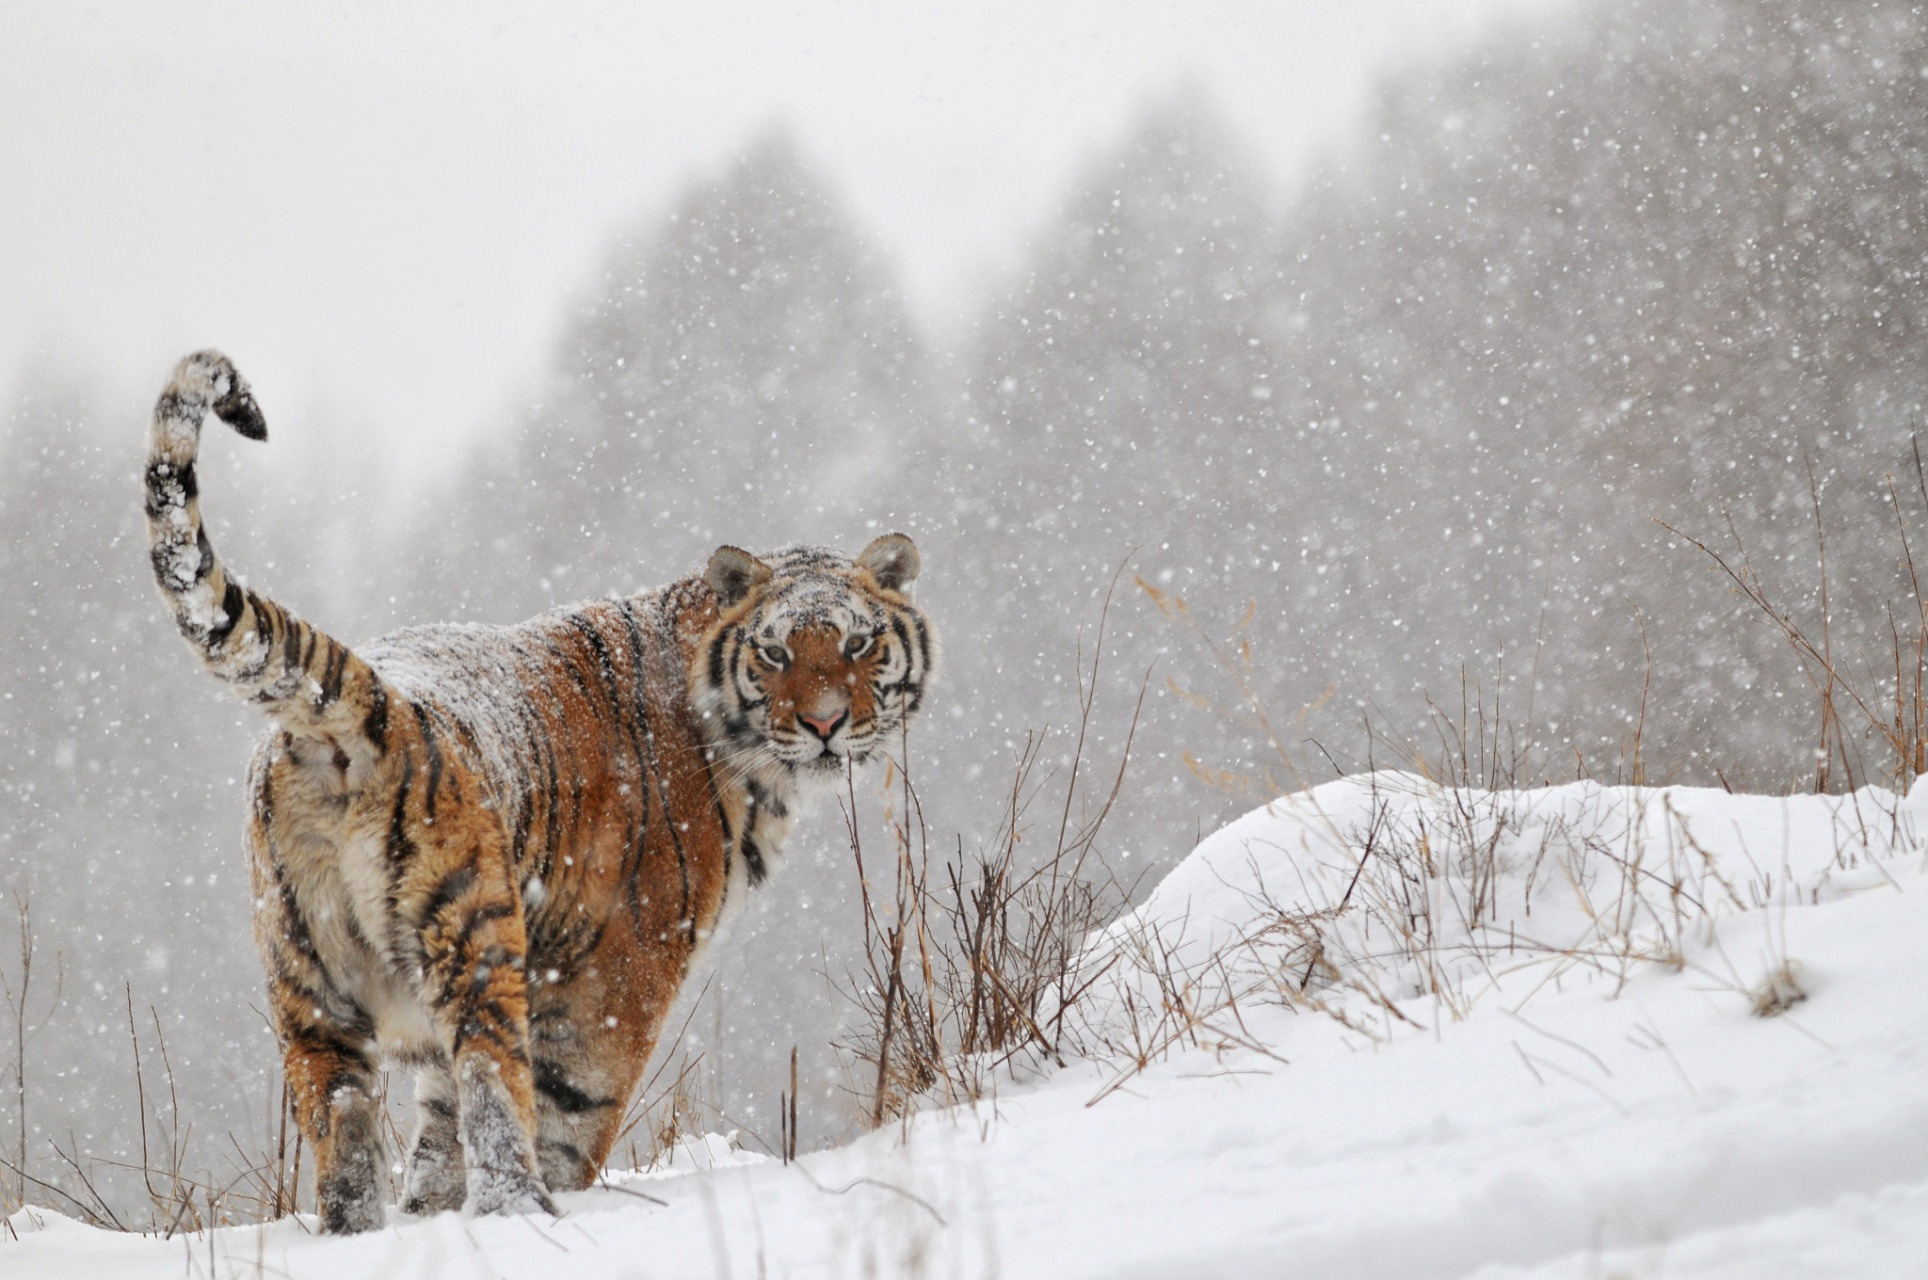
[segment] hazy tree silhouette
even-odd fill
[[[888,495],[931,421],[923,348],[884,265],[784,134],[773,132],[620,244],[569,325],[553,382],[517,427],[508,455],[475,466],[455,499],[456,547],[436,571],[468,614],[507,619],[553,602],[650,586],[697,570],[721,541],[766,548],[800,541],[851,542],[893,514]]]

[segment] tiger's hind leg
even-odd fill
[[[423,990],[449,1056],[458,1136],[465,1173],[465,1208],[474,1214],[558,1212],[539,1174],[535,1153],[535,1104],[529,1044],[526,940],[519,900],[493,832],[449,826],[446,837],[461,854],[445,858],[424,852],[424,868],[436,868],[411,887],[420,919]]]
[[[366,1053],[311,1025],[287,1037],[284,1062],[299,1125],[316,1151],[316,1194],[323,1232],[345,1234],[377,1229],[384,1224],[383,1208],[388,1187],[374,1064]]]
[[[375,1064],[370,1051],[375,1029],[363,1010],[335,986],[320,960],[307,922],[271,857],[265,822],[258,820],[251,830],[257,935],[270,976],[269,999],[271,1021],[283,1051],[285,1076],[299,1129],[316,1152],[316,1193],[323,1231],[351,1234],[382,1227],[388,1187]]]
[[[459,1108],[455,1078],[445,1061],[421,1066],[416,1080],[417,1128],[405,1166],[402,1209],[408,1214],[423,1215],[462,1209],[466,1194],[466,1168],[459,1128]]]

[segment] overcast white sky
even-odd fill
[[[1142,98],[1190,78],[1216,98],[1278,182],[1355,118],[1376,73],[1462,42],[1497,12],[1556,0],[1233,0],[825,4],[614,0],[306,5],[0,0],[0,396],[36,361],[73,362],[120,385],[156,385],[174,357],[200,344],[226,347],[254,380],[276,422],[330,405],[381,431],[406,465],[422,467],[456,434],[489,427],[546,363],[564,301],[585,285],[613,235],[774,120],[785,121],[896,260],[913,301],[935,328],[950,322],[1046,220],[1083,157],[1117,136]]]

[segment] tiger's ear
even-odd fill
[[[716,595],[720,608],[727,609],[739,602],[754,588],[771,578],[772,570],[757,558],[735,546],[725,545],[716,549],[709,560],[703,579]]]
[[[855,564],[869,572],[880,587],[887,590],[900,591],[916,578],[921,568],[921,558],[912,540],[901,533],[890,533],[876,538],[857,556]]]

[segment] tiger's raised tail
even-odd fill
[[[266,424],[248,386],[225,355],[209,350],[191,354],[177,365],[156,404],[149,433],[144,485],[152,567],[181,632],[210,670],[298,736],[324,738],[352,756],[369,747],[379,751],[385,739],[389,695],[376,673],[346,646],[236,581],[218,560],[203,526],[199,508],[196,463],[202,423],[209,409],[246,438],[266,440]]]

